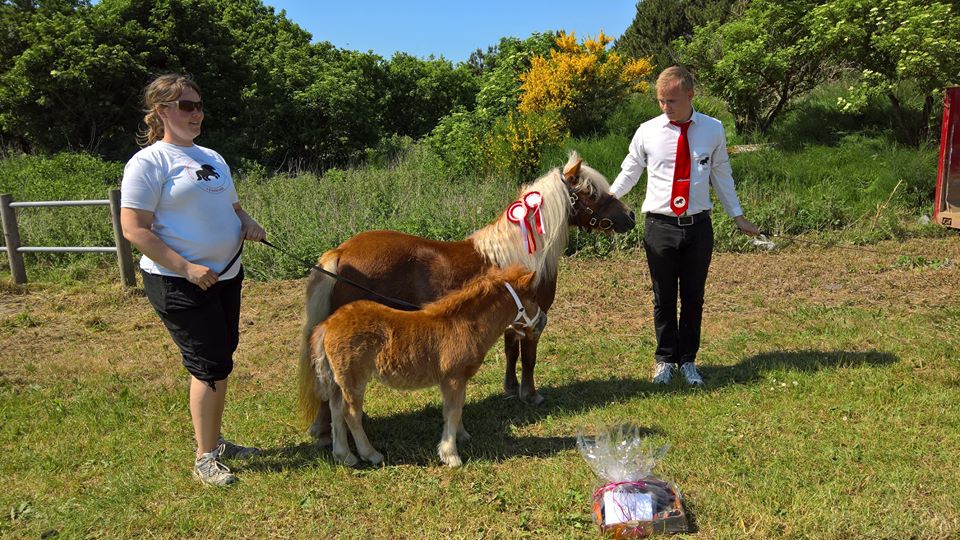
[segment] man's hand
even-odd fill
[[[748,235],[753,236],[759,235],[761,231],[757,226],[748,220],[742,215],[733,218],[736,224],[740,231]]]

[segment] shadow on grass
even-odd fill
[[[877,367],[892,364],[899,361],[898,357],[889,353],[877,351],[856,352],[836,351],[803,350],[799,351],[761,353],[748,358],[733,366],[700,366],[700,370],[706,382],[706,390],[713,390],[734,384],[749,383],[760,379],[763,372],[781,369],[811,372],[828,369],[864,367]]]
[[[779,369],[787,369],[811,372],[827,369],[882,366],[898,362],[896,355],[877,351],[859,352],[809,350],[758,354],[732,366],[701,366],[706,383],[703,389],[689,387],[679,380],[664,386],[655,385],[645,379],[615,378],[572,382],[564,385],[540,387],[546,401],[538,406],[530,406],[516,399],[495,394],[465,404],[463,416],[464,424],[473,439],[457,445],[466,463],[481,461],[498,462],[517,457],[549,457],[575,448],[575,437],[516,436],[516,430],[551,418],[575,416],[621,400],[642,397],[646,394],[709,392],[737,384],[749,384],[761,379],[764,372]],[[373,445],[385,455],[387,465],[402,464],[424,466],[439,465],[436,449],[442,430],[442,413],[439,405],[431,405],[419,410],[364,419],[364,428]],[[321,448],[310,441],[291,446],[265,450],[263,457],[250,460],[246,470],[282,470],[313,466],[318,459],[331,462],[333,458],[329,448]],[[658,428],[647,428],[648,434],[664,434]]]

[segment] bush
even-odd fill
[[[452,176],[465,177],[472,175],[485,174],[490,168],[484,158],[483,146],[493,126],[493,120],[480,109],[472,111],[457,111],[443,118],[429,136],[425,138],[425,142],[441,160]]]
[[[484,140],[484,150],[493,168],[492,173],[516,179],[518,183],[527,182],[537,174],[540,169],[541,160],[544,153],[559,147],[569,136],[564,128],[564,123],[557,111],[538,114],[512,114],[505,118],[499,119],[495,125],[492,134]]]
[[[523,114],[557,112],[567,128],[575,135],[598,133],[603,126],[603,121],[616,106],[635,91],[645,92],[649,86],[644,79],[652,73],[652,66],[647,58],[624,60],[617,52],[607,52],[606,45],[612,40],[601,32],[596,39],[589,38],[579,45],[574,35],[561,32],[556,38],[556,47],[549,55],[532,57],[530,70],[520,75],[521,84],[521,97],[517,110]]]
[[[641,123],[662,114],[657,103],[655,94],[651,92],[635,93],[628,99],[621,103],[605,120],[603,133],[631,139]]]

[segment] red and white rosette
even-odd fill
[[[526,245],[529,253],[534,253],[537,248],[535,231],[540,234],[544,234],[544,223],[540,207],[542,203],[542,196],[539,192],[533,191],[523,196],[521,200],[515,201],[507,208],[506,215],[508,220],[520,226],[522,240]]]
[[[542,195],[538,191],[533,191],[526,194],[523,198],[524,204],[528,210],[528,214],[535,220],[537,232],[542,235],[544,234],[544,223],[541,210],[540,209],[543,199]]]

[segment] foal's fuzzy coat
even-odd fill
[[[462,464],[456,446],[456,438],[470,438],[462,425],[461,417],[467,382],[478,370],[487,352],[516,316],[518,310],[504,283],[514,287],[528,313],[535,313],[533,274],[517,264],[503,270],[495,268],[419,311],[401,311],[367,300],[356,301],[340,308],[315,329],[311,337],[310,346],[320,399],[330,400],[333,432],[333,450],[335,457],[351,467],[359,461],[349,450],[346,432],[348,424],[360,457],[377,465],[384,457],[372,447],[364,432],[361,422],[364,393],[371,376],[375,374],[384,383],[395,388],[410,389],[439,385],[443,396],[444,428],[438,451],[442,461],[453,468]]]

